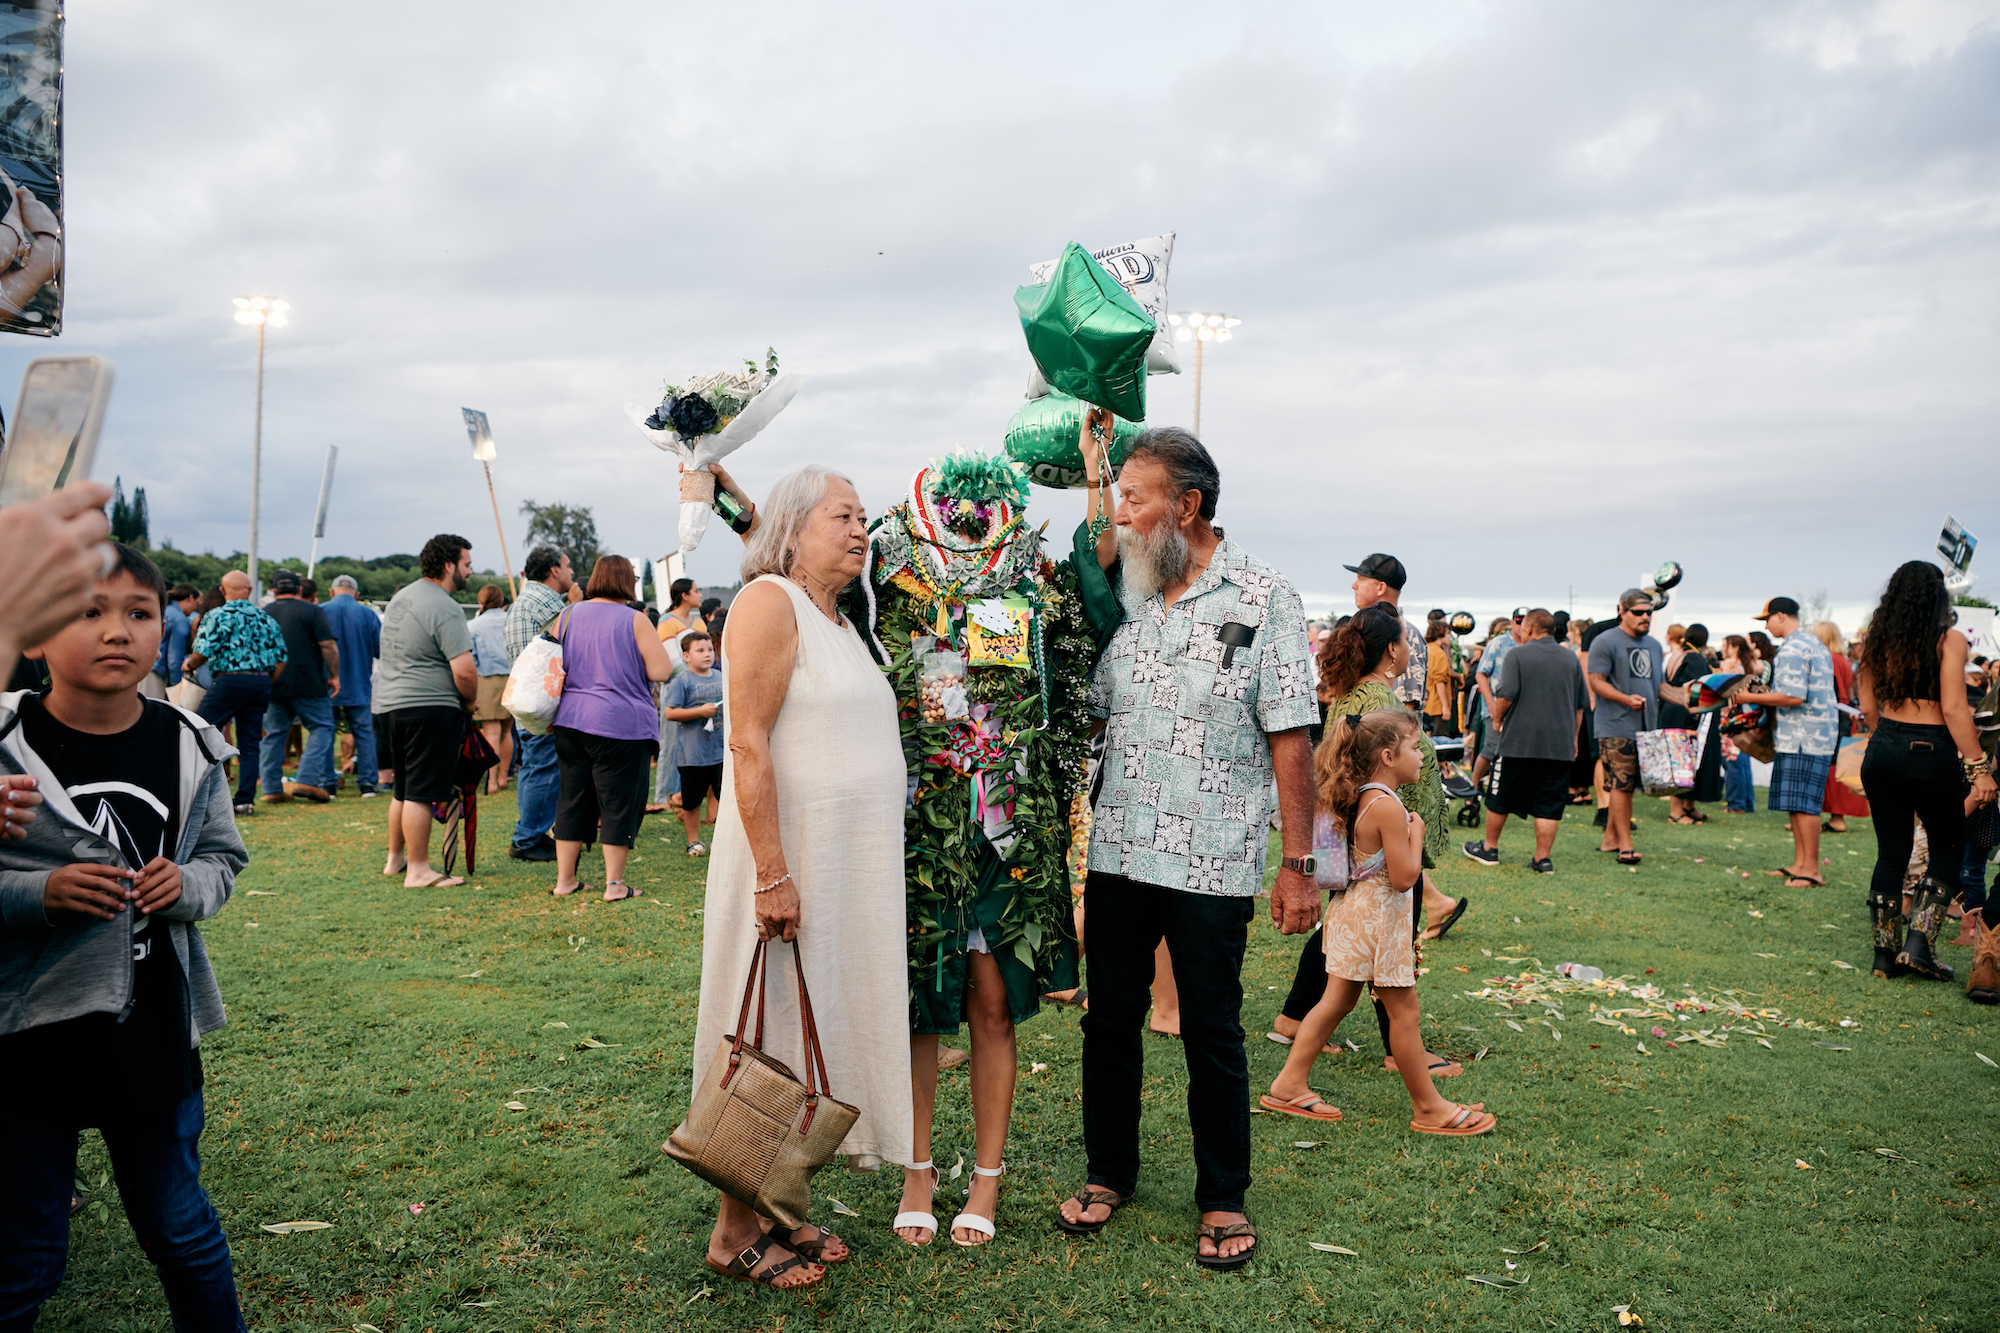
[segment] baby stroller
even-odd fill
[[[1482,827],[1481,795],[1471,780],[1456,764],[1446,759],[1441,746],[1439,753],[1441,786],[1448,801],[1464,802],[1453,818],[1460,827],[1471,829]],[[1462,742],[1456,758],[1463,758]]]

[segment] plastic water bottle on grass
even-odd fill
[[[1559,963],[1556,969],[1558,974],[1578,982],[1587,983],[1602,981],[1605,976],[1601,969],[1572,962]]]

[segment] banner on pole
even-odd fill
[[[0,202],[6,225],[0,228],[0,331],[43,337],[57,336],[62,329],[62,290],[64,277],[62,97],[63,12],[60,0],[0,0],[0,185],[7,197]]]
[[[494,461],[497,457],[487,415],[484,411],[462,408],[462,413],[472,446],[474,459],[485,462]]]
[[[313,536],[316,541],[324,537],[331,490],[334,476],[338,450],[337,446],[330,445],[324,466],[317,507]]]
[[[1979,540],[1966,530],[1960,522],[1948,513],[1937,541],[1937,551],[1949,567],[1961,574],[1966,573]]]

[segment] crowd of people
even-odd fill
[[[1437,1090],[1465,1069],[1423,1045],[1416,985],[1424,946],[1444,940],[1472,905],[1437,886],[1453,798],[1484,817],[1462,858],[1492,868],[1512,817],[1532,824],[1530,871],[1553,875],[1555,832],[1570,805],[1595,807],[1600,851],[1635,869],[1634,794],[1663,787],[1677,825],[1751,805],[1744,766],[1762,756],[1794,843],[1785,886],[1821,889],[1820,837],[1866,813],[1879,845],[1868,895],[1877,976],[1951,980],[1938,946],[1951,913],[1976,951],[1970,998],[2000,1001],[2000,947],[1983,922],[1995,803],[1991,674],[1970,652],[1935,564],[1902,565],[1852,645],[1783,596],[1764,603],[1761,633],[1713,641],[1701,624],[1652,635],[1659,595],[1635,587],[1601,623],[1525,606],[1469,648],[1449,617],[1405,618],[1403,561],[1379,552],[1353,565],[1354,613],[1309,625],[1297,591],[1216,522],[1223,478],[1200,441],[1177,427],[1145,430],[1112,485],[1090,443],[1113,423],[1093,409],[1082,426],[1089,513],[1060,561],[1012,514],[1006,465],[932,464],[888,521],[871,522],[851,481],[816,464],[781,478],[760,509],[720,467],[716,477],[747,513],[742,589],[726,613],[681,580],[649,614],[628,560],[603,555],[582,580],[558,547],[530,550],[517,596],[490,585],[467,621],[471,542],[446,532],[424,543],[419,577],[377,613],[337,578],[326,603],[295,572],[278,572],[265,607],[239,570],[206,595],[166,584],[144,553],[104,542],[101,486],[0,512],[0,554],[36,591],[0,588],[0,666],[32,658],[39,683],[0,697],[0,1059],[57,1098],[6,1110],[17,1167],[0,1180],[0,1322],[28,1326],[61,1277],[78,1128],[102,1128],[134,1228],[159,1271],[177,1327],[243,1328],[222,1228],[199,1183],[203,1037],[224,1019],[197,923],[221,910],[249,856],[236,825],[262,802],[330,802],[350,770],[362,798],[388,788],[386,873],[417,889],[462,883],[431,862],[436,806],[519,784],[511,857],[554,866],[553,894],[585,892],[584,849],[599,848],[606,902],[638,897],[625,864],[645,814],[678,807],[689,857],[708,857],[693,1086],[696,1106],[737,1076],[754,973],[772,959],[758,1014],[764,1047],[810,1052],[805,1078],[854,1112],[837,1149],[857,1165],[902,1165],[899,1241],[979,1247],[995,1240],[1017,1058],[1014,1029],[1048,997],[1082,1004],[1081,1182],[1050,1220],[1071,1236],[1105,1231],[1140,1186],[1144,1023],[1166,971],[1179,1000],[1200,1266],[1237,1269],[1257,1257],[1242,967],[1260,896],[1277,931],[1302,940],[1294,984],[1268,1037],[1290,1049],[1260,1108],[1320,1123],[1342,1119],[1311,1074],[1366,989],[1417,1134],[1487,1135],[1500,1116]],[[705,1261],[717,1274],[778,1289],[812,1286],[852,1253],[839,1235],[723,1182]],[[941,1225],[932,1144],[939,1037],[971,1025],[975,1162],[965,1209]],[[546,731],[516,730],[506,683],[538,637],[562,646],[560,701]],[[905,854],[914,825],[951,818],[968,864],[945,868]],[[1073,916],[1066,835],[1026,826],[1033,800],[1062,801],[1083,842]],[[692,1115],[665,1148],[696,1163],[707,1128]],[[974,869],[944,910],[932,878]],[[1044,913],[1028,935],[998,902]],[[1837,767],[1843,741],[1862,752],[1856,776]],[[937,994],[913,1001],[910,976],[935,977]],[[286,738],[296,725],[304,740],[289,781]],[[915,813],[940,791],[958,814]]]

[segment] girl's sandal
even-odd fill
[[[610,903],[620,902],[644,896],[643,891],[637,887],[629,886],[625,882],[616,880],[608,880],[603,895],[603,901]],[[623,893],[615,897],[611,894],[614,888],[623,889]]]
[[[705,1265],[713,1271],[742,1282],[770,1287],[776,1290],[790,1290],[815,1286],[824,1279],[824,1273],[810,1281],[780,1286],[775,1280],[794,1269],[808,1266],[808,1261],[790,1250],[777,1238],[767,1233],[729,1260],[727,1264],[719,1264],[710,1256],[704,1256]],[[788,1257],[759,1272],[758,1267],[773,1247],[788,1250]]]
[[[1414,1132],[1445,1136],[1473,1136],[1488,1133],[1497,1127],[1497,1117],[1475,1106],[1455,1106],[1453,1114],[1441,1125],[1427,1126],[1413,1120],[1410,1127]]]
[[[1101,1187],[1087,1184],[1077,1191],[1073,1198],[1085,1211],[1096,1206],[1106,1206],[1110,1210],[1104,1219],[1097,1221],[1086,1220],[1073,1222],[1057,1210],[1055,1220],[1060,1229],[1071,1235],[1092,1235],[1104,1229],[1120,1209],[1131,1200]]]
[[[1216,1255],[1207,1256],[1201,1255],[1197,1242],[1196,1259],[1200,1266],[1213,1270],[1231,1270],[1245,1266],[1253,1259],[1257,1248],[1258,1234],[1256,1227],[1247,1221],[1221,1226],[1202,1224],[1198,1227],[1198,1235],[1214,1242],[1218,1251]],[[1220,1254],[1222,1241],[1243,1236],[1250,1237],[1252,1245],[1234,1256],[1225,1257]]]
[[[578,884],[568,889],[563,889],[559,885],[550,889],[553,896],[568,896],[589,890],[593,887],[580,881]]]
[[[1642,860],[1641,854],[1635,851],[1622,851],[1617,852],[1617,864],[1624,866],[1638,866]]]
[[[1259,1103],[1265,1110],[1315,1121],[1332,1122],[1342,1119],[1342,1113],[1339,1109],[1324,1101],[1315,1093],[1309,1091],[1299,1098],[1284,1100],[1268,1094],[1260,1096]]]
[[[906,1229],[925,1229],[933,1234],[922,1241],[911,1241],[899,1236],[897,1238],[914,1247],[928,1246],[934,1239],[939,1227],[938,1221],[932,1213],[925,1211],[899,1212],[893,1220],[891,1230],[893,1234]],[[929,1171],[933,1175],[932,1190],[934,1194],[940,1179],[939,1172],[932,1161],[909,1164],[908,1170]]]
[[[984,1239],[968,1241],[959,1239],[956,1233],[952,1235],[953,1242],[963,1248],[977,1248],[990,1243],[998,1233],[993,1219],[979,1216],[966,1212],[961,1212],[952,1220],[950,1229],[954,1233],[961,1229],[983,1235]],[[973,1171],[975,1176],[996,1178],[1004,1174],[1004,1160],[1001,1167],[989,1170],[974,1164]]]

